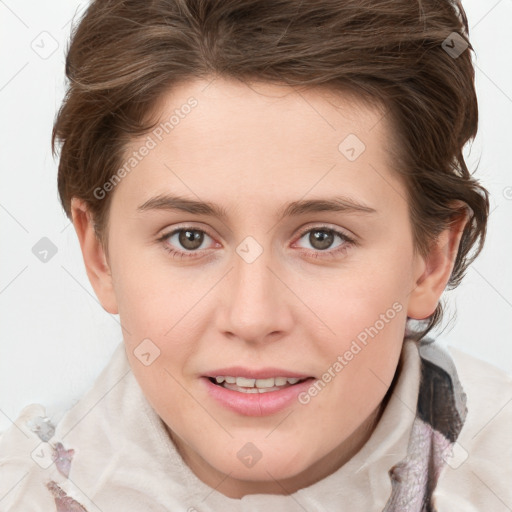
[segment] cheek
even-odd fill
[[[114,283],[120,318],[129,331],[136,330],[139,334],[150,333],[155,336],[163,337],[181,317],[185,315],[194,299],[193,287],[184,285],[183,281],[178,272],[173,272],[171,267],[145,257],[141,254],[126,254],[121,261],[117,261]]]
[[[173,385],[173,380],[168,372],[172,373],[180,382],[183,378],[182,373],[186,367],[186,363],[197,348],[194,340],[200,339],[200,321],[201,307],[193,307],[209,287],[203,286],[199,295],[193,283],[180,277],[179,273],[158,265],[146,265],[142,260],[137,264],[137,259],[126,257],[128,264],[121,264],[118,268],[116,283],[116,295],[118,302],[120,320],[123,327],[123,336],[133,369],[150,396],[159,395],[159,386],[163,381]],[[138,358],[144,353],[150,353],[151,365],[145,367]]]
[[[358,417],[358,411],[365,416],[380,402],[392,380],[400,354],[407,317],[406,301],[409,284],[400,265],[383,273],[378,266],[373,270],[368,264],[365,269],[354,269],[332,282],[320,293],[309,296],[311,308],[318,313],[326,329],[313,335],[319,360],[323,360],[323,380],[327,383],[321,392],[324,403],[338,404],[344,411],[351,410]],[[335,414],[331,417],[333,422],[339,422],[340,418]]]
[[[400,266],[384,269],[361,265],[341,272],[321,288],[308,287],[307,301],[313,311],[317,312],[327,328],[331,331],[331,335],[324,339],[330,343],[335,339],[345,342],[356,338],[366,329],[376,325],[379,331],[388,331],[391,336],[399,331],[399,326],[405,322],[406,299],[409,292],[409,282],[405,274]],[[302,289],[306,289],[303,284]]]

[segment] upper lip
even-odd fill
[[[234,366],[232,367],[228,367],[216,369],[208,372],[205,376],[210,377],[225,376],[242,377],[250,379],[265,379],[273,377],[281,377],[305,379],[313,376],[279,368],[269,367],[259,369],[255,369],[238,366]]]

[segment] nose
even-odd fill
[[[264,251],[253,261],[244,257],[243,252],[235,254],[233,260],[234,266],[225,278],[220,290],[219,305],[217,312],[218,329],[226,336],[253,344],[276,340],[286,335],[291,329],[293,325],[291,306],[294,295],[287,286],[280,273],[278,264],[272,259],[270,250]]]

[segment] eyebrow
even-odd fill
[[[278,212],[277,217],[281,220],[286,217],[297,216],[309,213],[330,211],[334,212],[355,213],[376,213],[375,209],[346,197],[338,196],[327,198],[294,201],[286,205]],[[165,194],[161,194],[149,199],[137,208],[137,212],[143,212],[155,210],[176,210],[186,212],[192,214],[201,214],[216,217],[226,221],[228,218],[228,214],[225,208],[214,203],[193,200],[182,197]]]

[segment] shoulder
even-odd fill
[[[447,349],[454,362],[461,380],[466,387],[479,390],[481,394],[491,393],[498,390],[512,390],[512,375],[494,365],[454,347],[448,347]]]
[[[512,375],[493,365],[453,347],[449,347],[445,350],[450,356],[466,400],[467,415],[452,452],[441,474],[435,494],[435,502],[440,512],[451,511],[455,508],[462,512],[474,512],[482,510],[509,511],[512,503]]]
[[[468,415],[459,442],[467,441],[474,449],[491,445],[512,448],[512,375],[489,363],[455,348],[448,349],[456,367],[458,376],[467,398]],[[511,456],[508,468],[510,472],[512,461],[512,453],[508,452]],[[508,475],[512,479],[512,473]]]

